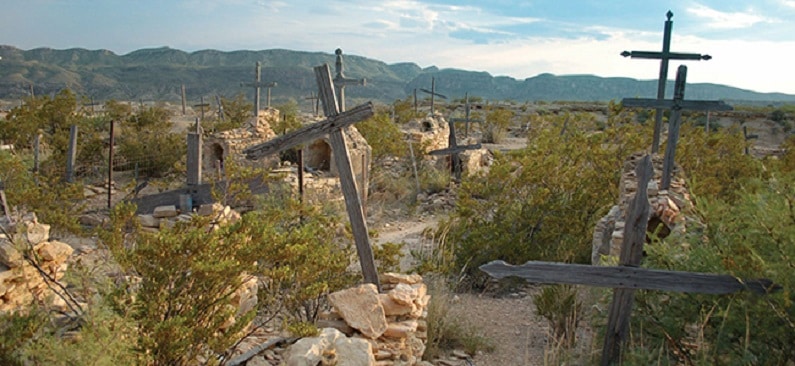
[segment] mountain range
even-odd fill
[[[186,87],[187,99],[192,102],[217,96],[232,97],[243,92],[250,98],[253,94],[253,87],[242,87],[241,83],[254,82],[256,61],[262,63],[262,82],[276,82],[277,86],[272,89],[273,104],[291,100],[308,105],[307,97],[317,92],[312,67],[326,63],[334,70],[335,54],[274,49],[257,51],[231,51],[203,50],[190,53],[166,47],[137,50],[121,56],[107,50],[89,50],[78,48],[60,50],[45,48],[22,50],[12,46],[0,44],[0,99],[16,99],[33,94],[52,94],[66,87],[81,96],[100,102],[110,99],[129,101],[181,101],[181,85]],[[431,80],[435,80],[435,91],[449,98],[461,99],[466,93],[488,100],[541,101],[598,101],[619,100],[625,97],[656,97],[657,81],[617,77],[608,78],[589,75],[562,75],[542,74],[522,80],[480,72],[432,67],[422,68],[410,62],[391,64],[357,55],[344,55],[344,76],[351,78],[366,78],[366,86],[346,86],[346,96],[349,105],[368,100],[388,104],[397,99],[412,97],[416,90],[431,89]],[[694,83],[687,86],[687,98],[765,103],[795,102],[795,96],[781,93],[759,93],[719,84]],[[668,95],[672,94],[673,82],[669,80]],[[419,91],[419,97],[427,97],[426,93]]]

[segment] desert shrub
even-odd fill
[[[138,162],[143,174],[153,177],[163,177],[175,170],[175,166],[186,154],[186,145],[184,137],[171,131],[172,127],[168,113],[165,109],[158,107],[151,107],[131,116],[119,126],[121,131],[118,141],[118,151],[116,155],[123,161],[127,161],[128,169]]]
[[[238,337],[238,332],[256,315],[254,311],[242,315],[236,323],[221,331],[222,327],[237,311],[229,302],[235,290],[241,286],[244,273],[253,273],[256,268],[257,246],[251,237],[238,230],[239,225],[223,226],[217,230],[208,230],[211,218],[198,217],[190,222],[177,225],[172,229],[164,228],[156,234],[146,234],[139,231],[134,205],[120,204],[112,212],[110,229],[101,231],[100,237],[126,275],[140,278],[138,290],[133,293],[119,292],[112,300],[117,304],[114,308],[129,311],[123,316],[128,316],[136,322],[138,329],[137,345],[146,354],[150,355],[156,364],[172,365],[193,364],[200,358],[211,360],[231,346]]]
[[[294,100],[290,100],[289,102],[275,106],[275,108],[279,110],[280,114],[280,119],[271,125],[272,130],[277,134],[285,134],[301,127],[301,123],[298,117],[298,112],[299,108],[297,102]]]
[[[485,121],[483,124],[483,130],[482,141],[490,143],[499,143],[506,137],[509,126],[510,128],[511,120],[514,116],[514,112],[510,110],[502,108],[494,108],[487,112]]]
[[[371,118],[355,125],[356,127],[372,148],[372,157],[375,160],[390,156],[397,157],[402,157],[408,155],[408,147],[403,132],[399,129],[398,125],[390,121],[388,114],[384,113],[379,113]]]
[[[378,273],[393,272],[400,272],[400,261],[402,254],[402,250],[406,243],[398,243],[388,242],[373,247],[373,253],[376,263]]]
[[[412,120],[420,117],[419,113],[415,113],[414,106],[414,102],[412,97],[408,97],[404,100],[398,99],[393,104],[393,108],[395,116],[395,123],[400,124],[404,124],[409,122]]]
[[[42,312],[34,310],[27,313],[0,313],[0,364],[12,366],[21,366],[25,364],[24,353],[26,348],[44,326],[46,323],[46,318]]]
[[[477,328],[468,322],[466,318],[457,317],[451,310],[454,305],[452,291],[444,280],[436,278],[426,282],[428,286],[428,292],[433,300],[428,303],[426,320],[427,324],[427,332],[426,349],[422,359],[433,360],[444,356],[444,351],[452,349],[462,349],[472,356],[479,351],[492,351],[495,347],[488,339],[480,335]]]
[[[771,121],[781,124],[783,122],[787,119],[787,115],[785,111],[781,109],[776,109],[771,112],[769,117]]]
[[[593,225],[612,206],[621,168],[626,157],[648,145],[649,136],[639,134],[643,128],[636,124],[617,125],[610,123],[604,132],[593,134],[582,128],[589,121],[574,117],[568,122],[567,133],[560,134],[565,117],[554,118],[538,126],[526,149],[495,156],[495,163],[485,175],[469,177],[461,186],[456,209],[448,221],[442,224],[440,230],[449,230],[444,236],[449,243],[449,252],[453,259],[452,273],[463,273],[474,285],[482,284],[484,279],[477,267],[489,261],[498,259],[513,263],[522,263],[528,260],[546,260],[584,263],[589,260]]]
[[[534,297],[534,302],[536,306],[536,313],[544,318],[548,321],[552,334],[554,340],[562,346],[566,348],[571,347],[576,341],[576,331],[579,322],[582,316],[582,304],[578,298],[577,287],[569,285],[550,285],[542,288],[540,293]]]
[[[632,318],[633,337],[624,364],[645,364],[647,360],[659,364],[696,364],[729,365],[740,364],[783,365],[795,359],[795,297],[792,290],[795,279],[792,269],[795,264],[795,218],[792,214],[792,208],[795,203],[795,187],[792,174],[757,183],[760,187],[739,197],[732,202],[706,197],[698,200],[698,218],[706,226],[701,230],[689,230],[685,236],[669,237],[657,245],[647,246],[646,265],[653,268],[727,274],[742,279],[768,278],[782,287],[780,291],[761,295],[746,291],[723,296],[695,294],[664,293],[653,291],[638,292]]]
[[[28,166],[24,163],[19,155],[13,155],[6,151],[0,151],[0,178],[6,194],[9,206],[24,211],[35,212],[40,221],[52,225],[54,230],[62,230],[70,232],[80,232],[80,227],[77,221],[78,214],[84,206],[80,200],[83,196],[83,189],[81,185],[64,183],[62,175],[50,176],[37,175],[31,172]]]

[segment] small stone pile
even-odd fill
[[[0,234],[0,313],[23,311],[35,301],[49,301],[57,308],[64,311],[65,304],[56,297],[37,268],[24,258],[24,252],[29,249],[33,260],[38,266],[50,279],[59,280],[63,277],[67,267],[67,260],[73,252],[73,248],[65,243],[53,240],[49,240],[50,226],[38,222],[36,215],[31,213],[26,215],[12,223],[4,218],[0,219],[0,225],[4,229]]]
[[[194,213],[192,212],[182,212],[174,205],[169,205],[165,206],[157,206],[152,214],[146,214],[138,215],[138,219],[144,231],[157,232],[162,226],[171,227],[177,222],[183,222],[190,221]],[[212,224],[214,229],[226,224],[235,222],[241,218],[240,214],[229,206],[225,206],[219,203],[214,203],[210,204],[204,204],[200,206],[195,214],[202,216],[213,216]]]
[[[675,166],[669,189],[665,190],[659,190],[662,180],[663,156],[655,154],[652,158],[654,173],[653,179],[648,182],[647,193],[650,205],[650,216],[647,230],[651,232],[658,230],[659,235],[664,237],[673,232],[683,233],[685,229],[685,215],[693,207],[688,188],[685,182],[684,175],[679,166]],[[603,256],[618,258],[622,248],[625,223],[625,219],[629,205],[638,189],[635,168],[646,153],[638,153],[631,156],[625,163],[619,185],[619,203],[611,208],[608,214],[598,222],[594,231],[592,253],[592,264],[600,264]]]
[[[323,329],[319,337],[303,338],[286,350],[284,359],[287,366],[311,365],[367,365],[392,366],[428,365],[421,359],[425,349],[425,343],[427,336],[426,308],[430,299],[421,276],[386,273],[381,278],[384,293],[379,293],[374,285],[367,284],[329,294],[329,300],[334,310],[322,314],[317,325]]]

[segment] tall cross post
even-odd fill
[[[241,82],[241,87],[252,87],[255,89],[254,108],[254,116],[257,117],[259,116],[260,104],[260,88],[264,87],[267,88],[267,107],[270,107],[271,97],[271,88],[277,86],[277,82],[261,82],[261,62],[257,61],[255,69],[255,81],[248,83]]]
[[[345,139],[342,129],[355,123],[368,119],[374,115],[374,108],[371,102],[356,107],[349,111],[341,112],[337,100],[329,66],[325,64],[314,69],[319,89],[319,95],[327,120],[311,124],[277,137],[264,143],[247,148],[243,151],[249,159],[258,159],[328,135],[340,176],[340,182],[346,205],[365,282],[375,284],[380,292],[380,284],[369,239],[369,235],[353,173]]]
[[[466,92],[465,97],[465,118],[450,118],[451,122],[465,122],[465,138],[468,138],[469,124],[472,123],[481,123],[484,121],[481,119],[471,119],[470,115],[471,111],[471,107],[468,95]]]
[[[334,85],[338,91],[338,108],[340,112],[345,112],[345,86],[350,85],[357,85],[366,86],[366,79],[364,78],[360,79],[348,78],[344,76],[344,67],[342,55],[343,51],[339,48],[335,50],[336,57],[335,68],[336,74],[333,80]]]
[[[320,101],[319,97],[313,93],[308,97],[306,97],[303,99],[308,100],[312,103],[311,106],[313,112],[316,117],[319,113],[319,105]]]
[[[661,59],[658,82],[657,99],[660,100],[664,99],[668,72],[668,68],[669,60],[710,60],[712,56],[692,53],[680,53],[670,52],[671,33],[673,23],[671,19],[674,14],[669,10],[666,15],[667,19],[664,28],[663,47],[661,52],[645,51],[625,51],[620,54],[625,57],[645,59]],[[662,125],[662,118],[663,110],[657,107],[655,115],[655,125],[652,148],[652,153],[657,153],[659,148]]]
[[[441,98],[442,99],[447,99],[447,97],[441,94],[435,92],[435,77],[432,77],[431,88],[432,89],[428,90],[420,87],[420,91],[430,94],[431,98],[431,116],[433,116],[435,111],[434,110],[434,97],[437,96]]]
[[[201,119],[203,122],[204,118],[205,109],[206,107],[210,107],[210,103],[205,103],[203,99],[203,96],[201,96],[200,99],[200,103],[198,104],[193,105],[193,107],[199,107],[200,109],[200,113]]]
[[[660,110],[665,109],[672,109],[669,123],[668,140],[664,157],[663,171],[661,189],[668,189],[670,186],[671,176],[673,168],[675,151],[678,138],[682,110],[700,110],[704,111],[723,110],[732,110],[733,108],[721,101],[699,101],[695,100],[685,101],[684,99],[687,71],[687,67],[681,64],[678,69],[676,78],[674,96],[673,100],[630,98],[626,98],[622,100],[622,104],[627,107],[653,107]]]

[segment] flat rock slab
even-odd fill
[[[360,332],[366,337],[372,339],[377,339],[386,331],[388,326],[384,309],[378,298],[378,292],[376,286],[372,284],[364,284],[357,287],[343,290],[329,294],[328,298],[331,304],[345,321],[349,325]]]

